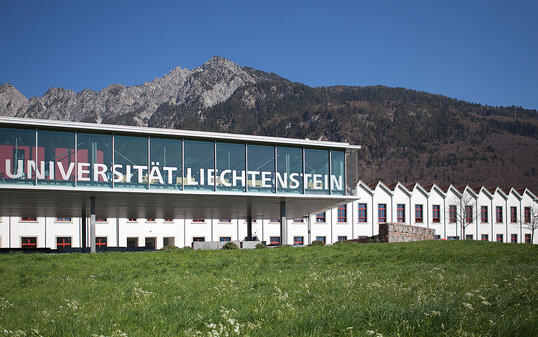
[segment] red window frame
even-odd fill
[[[503,234],[497,234],[496,237],[496,242],[503,242]]]
[[[466,205],[465,208],[465,222],[467,223],[471,223],[473,219],[472,218],[473,206],[471,205]]]
[[[367,222],[367,204],[365,203],[359,203],[358,206],[358,222],[362,222],[363,223]]]
[[[502,223],[503,221],[503,215],[502,206],[496,206],[496,223]]]
[[[219,219],[219,222],[222,223],[230,223],[232,222],[231,219]]]
[[[526,233],[524,237],[525,237],[525,243],[531,243],[531,234]]]
[[[304,236],[294,236],[294,245],[299,246],[305,245],[304,244]]]
[[[37,237],[21,237],[21,248],[36,248],[37,246]],[[33,241],[35,242],[30,242]]]
[[[530,223],[531,219],[531,216],[530,207],[525,207],[524,210],[524,222],[526,223]]]
[[[517,234],[511,234],[511,243],[517,243]]]
[[[191,222],[196,223],[201,223],[205,222],[205,219],[196,218],[191,220],[193,221]]]
[[[433,205],[432,208],[432,222],[435,223],[440,223],[440,205]]]
[[[456,223],[457,219],[457,209],[456,205],[449,205],[449,223]]]
[[[340,242],[341,241],[345,241],[347,240],[347,236],[338,236],[337,240]]]
[[[107,222],[107,218],[96,217],[96,222]]]
[[[37,222],[37,217],[21,217],[20,220],[22,222]]]
[[[517,223],[517,207],[513,206],[511,206],[510,209],[510,217],[511,223]]]
[[[316,241],[320,241],[324,243],[322,244],[326,244],[326,236],[316,236]]]
[[[387,209],[386,204],[378,204],[378,221],[379,223],[383,223],[387,222],[387,218],[386,209]]]
[[[481,240],[484,241],[488,241],[489,239],[488,234],[482,234],[481,236]]]
[[[415,223],[422,223],[424,222],[423,213],[423,205],[421,204],[416,204],[415,207]]]
[[[107,247],[107,237],[96,237],[96,247]]]
[[[222,242],[229,242],[231,241],[231,237],[227,236],[225,237],[219,237],[219,241]]]
[[[317,213],[316,216],[316,222],[319,223],[325,223],[326,221],[326,213],[324,212],[320,213]]]
[[[146,218],[146,222],[155,222],[155,219],[153,218]]]
[[[342,205],[338,206],[337,213],[337,222],[341,223],[346,222],[347,222],[347,203],[346,205]]]
[[[128,222],[137,222],[138,221],[137,218],[128,218]]]
[[[405,204],[397,204],[397,222],[405,223]]]
[[[168,219],[164,219],[164,222],[170,223],[168,222],[173,222],[173,219],[169,218]]]
[[[484,223],[488,223],[488,206],[481,206],[481,222]]]
[[[280,220],[278,219],[271,219],[270,222],[273,223],[280,223]]]
[[[57,237],[56,240],[56,245],[57,249],[61,249],[71,247],[72,243],[71,244],[72,238],[70,237]]]
[[[293,223],[304,223],[304,219],[302,218],[298,218],[300,219],[295,219],[294,218]]]
[[[71,222],[71,218],[69,217],[57,217],[56,220],[56,222]]]
[[[271,236],[270,239],[270,244],[273,245],[280,245],[280,237],[278,236]]]
[[[193,242],[205,242],[205,237],[194,237],[192,238]]]

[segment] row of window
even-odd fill
[[[363,223],[367,222],[367,203],[358,203],[358,222]],[[342,205],[337,208],[337,222],[343,223],[347,222],[347,205]],[[378,222],[382,223],[387,222],[387,205],[379,203],[378,206]],[[424,223],[424,210],[422,204],[415,204],[415,223]],[[466,223],[474,222],[475,218],[472,205],[466,205],[463,216]],[[397,222],[406,222],[405,204],[397,204]],[[440,223],[441,218],[440,205],[432,205],[432,223]],[[459,217],[456,205],[449,205],[449,223],[456,223]],[[488,206],[481,206],[480,217],[482,223],[488,223],[489,219]],[[496,206],[496,223],[503,223],[503,206]],[[510,219],[511,223],[517,223],[517,207],[513,206],[510,209]],[[524,223],[530,223],[531,211],[530,207],[524,207]],[[326,212],[316,214],[316,223],[326,223]],[[21,217],[21,221],[28,222],[33,222],[37,221],[37,217]],[[61,218],[56,218],[56,222],[70,222],[72,218],[66,217]],[[206,219],[196,218],[191,221],[195,223],[203,223]],[[218,219],[222,223],[231,223],[231,219]],[[106,222],[107,218],[96,218],[96,222]],[[293,223],[303,223],[304,219],[295,219]],[[137,222],[138,218],[129,218],[128,222]],[[280,223],[280,219],[273,219],[269,222]],[[155,222],[156,219],[148,218],[146,222]],[[165,222],[173,222],[173,219],[164,219]],[[256,219],[251,221],[255,223]]]

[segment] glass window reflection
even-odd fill
[[[155,189],[182,189],[182,178],[181,151],[181,139],[176,139],[156,138],[152,137],[150,140],[150,171],[149,175],[150,183],[150,188]]]
[[[116,135],[114,138],[114,187],[123,188],[148,188],[148,150],[147,137],[125,136],[120,136]]]
[[[345,152],[338,150],[331,150],[331,193],[341,195],[345,194],[344,180],[345,168]]]
[[[112,135],[108,134],[77,133],[77,185],[84,186],[89,186],[112,187]]]
[[[278,193],[303,193],[303,183],[302,174],[303,170],[302,159],[302,148],[278,146],[277,149],[277,174],[276,178],[277,184],[277,189]]]
[[[210,141],[203,141],[185,140],[184,143],[184,165],[185,169],[184,176],[184,186],[185,190],[214,190],[214,142]]]
[[[274,180],[274,146],[248,144],[247,151],[248,164],[247,164],[249,173],[248,178],[248,192],[259,192],[272,193],[275,191]],[[255,177],[249,172],[256,172],[258,179],[252,179]]]
[[[36,153],[35,144],[35,130],[26,129],[4,128],[0,128],[0,180],[2,183],[21,184],[35,184],[35,157]]]
[[[305,149],[305,171],[304,180],[306,193],[313,194],[329,194],[329,150],[311,149]]]
[[[217,190],[226,191],[245,191],[245,145],[238,143],[216,142],[217,158]]]
[[[74,186],[75,184],[75,137],[73,132],[48,131],[38,130],[38,148],[37,159],[39,163],[39,169],[35,171],[37,172],[38,184],[50,184],[69,185]]]

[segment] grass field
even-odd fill
[[[400,244],[339,244],[329,247],[280,248],[274,249],[211,251],[176,250],[170,251],[129,253],[38,255],[13,254],[0,256],[0,335],[17,336],[214,336],[218,335],[239,336],[319,336],[324,335],[351,336],[538,336],[538,247],[533,245],[502,244],[471,241],[432,241]]]

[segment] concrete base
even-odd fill
[[[193,242],[193,249],[198,250],[213,250],[222,249],[222,247],[228,242],[214,241],[206,241],[204,242]],[[239,241],[230,241],[233,242],[239,248],[241,247]]]
[[[255,249],[257,244],[259,244],[262,242],[260,241],[242,241],[241,244],[241,248],[244,249]]]

